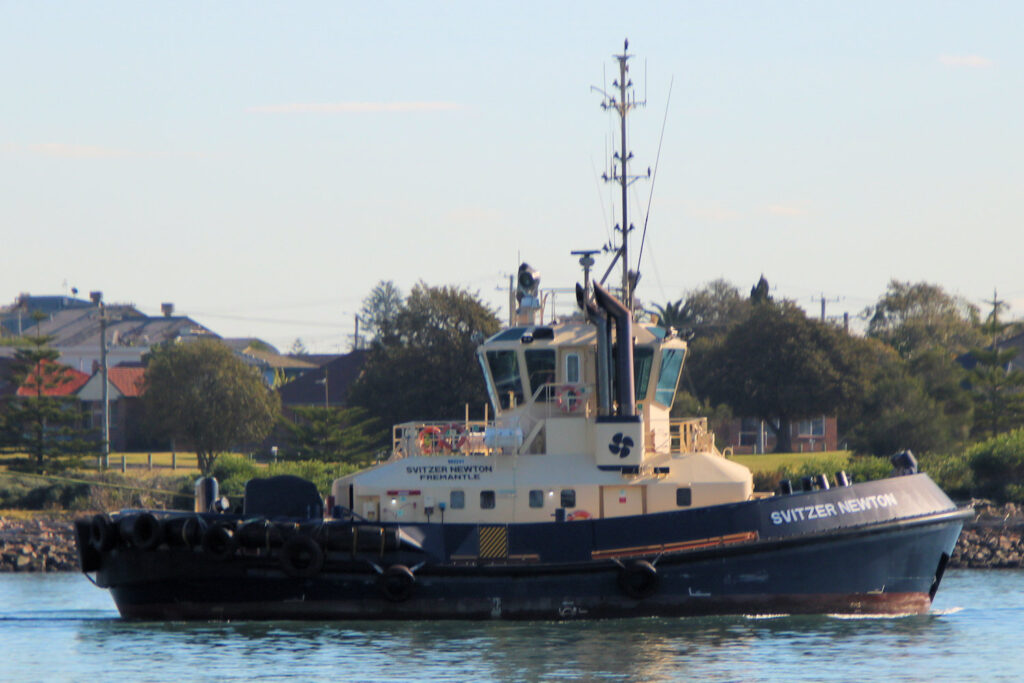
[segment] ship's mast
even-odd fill
[[[633,84],[628,76],[629,68],[628,61],[633,56],[628,53],[628,38],[624,43],[623,54],[613,55],[619,64],[619,78],[611,85],[618,90],[617,96],[596,88],[604,97],[601,104],[603,109],[615,108],[620,120],[620,149],[613,154],[611,177],[606,172],[602,177],[605,181],[619,183],[621,190],[621,201],[622,221],[614,229],[621,233],[621,244],[612,263],[612,268],[616,260],[622,260],[622,283],[623,303],[628,309],[632,309],[633,299],[633,284],[629,271],[628,244],[629,233],[635,228],[628,221],[628,200],[627,189],[632,182],[641,177],[649,177],[650,170],[643,176],[630,176],[628,172],[628,163],[633,157],[627,146],[627,132],[626,119],[630,110],[638,106],[643,106],[645,102],[638,102],[632,90]]]

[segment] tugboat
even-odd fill
[[[109,589],[122,616],[131,619],[556,619],[782,613],[900,614],[928,611],[969,510],[960,510],[929,478],[912,467],[889,479],[852,484],[843,472],[806,479],[798,492],[787,481],[780,494],[754,493],[750,470],[722,456],[704,418],[678,419],[669,415],[688,346],[676,332],[644,319],[633,306],[633,277],[628,269],[626,201],[622,202],[621,244],[622,288],[617,294],[589,278],[594,252],[579,252],[585,284],[576,286],[577,313],[543,323],[539,274],[524,263],[518,272],[516,312],[510,326],[481,343],[477,353],[495,416],[481,421],[408,422],[394,426],[391,457],[383,463],[336,480],[326,503],[313,484],[294,477],[256,478],[247,484],[241,512],[213,512],[209,495],[197,495],[196,511],[125,510],[75,522],[81,568],[98,586]],[[631,107],[628,42],[618,60],[617,97],[605,95],[605,105],[621,117],[622,145],[611,179],[626,193],[630,155],[625,148],[625,119]]]

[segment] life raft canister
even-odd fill
[[[321,571],[324,561],[324,554],[320,544],[310,537],[299,533],[288,538],[281,547],[280,558],[282,568],[287,575],[294,578],[309,578],[315,576]]]
[[[560,409],[565,413],[573,413],[579,410],[584,403],[583,394],[580,388],[572,385],[564,385],[558,391],[556,395],[556,401]]]
[[[416,579],[412,571],[406,565],[396,564],[388,567],[380,576],[378,580],[379,587],[386,598],[393,602],[402,602],[410,598],[414,589]]]
[[[619,573],[618,582],[621,589],[630,597],[638,599],[649,597],[657,590],[659,583],[659,577],[655,568],[651,563],[645,560],[634,560],[622,567]]]

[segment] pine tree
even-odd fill
[[[981,329],[992,339],[990,347],[972,349],[971,354],[977,363],[971,372],[970,383],[975,405],[974,434],[994,436],[1024,425],[1024,371],[1013,366],[1012,362],[1019,351],[1013,348],[1000,349],[1000,338],[1008,325],[999,321],[999,315],[1006,307],[1005,302],[999,300],[994,291],[992,303],[992,311]]]
[[[7,405],[1,446],[8,452],[25,452],[34,461],[35,469],[39,472],[77,465],[84,456],[96,453],[98,449],[97,439],[82,427],[84,420],[80,403],[75,397],[52,395],[73,379],[68,368],[58,363],[59,352],[49,346],[52,336],[37,335],[23,339],[23,344],[15,353],[9,377],[19,389],[20,395],[11,399]]]

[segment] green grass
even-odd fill
[[[760,455],[733,455],[728,458],[747,467],[753,472],[774,472],[784,468],[789,469],[797,469],[802,465],[812,461],[823,460],[839,463],[848,463],[851,451],[822,451],[805,453],[772,453]]]

